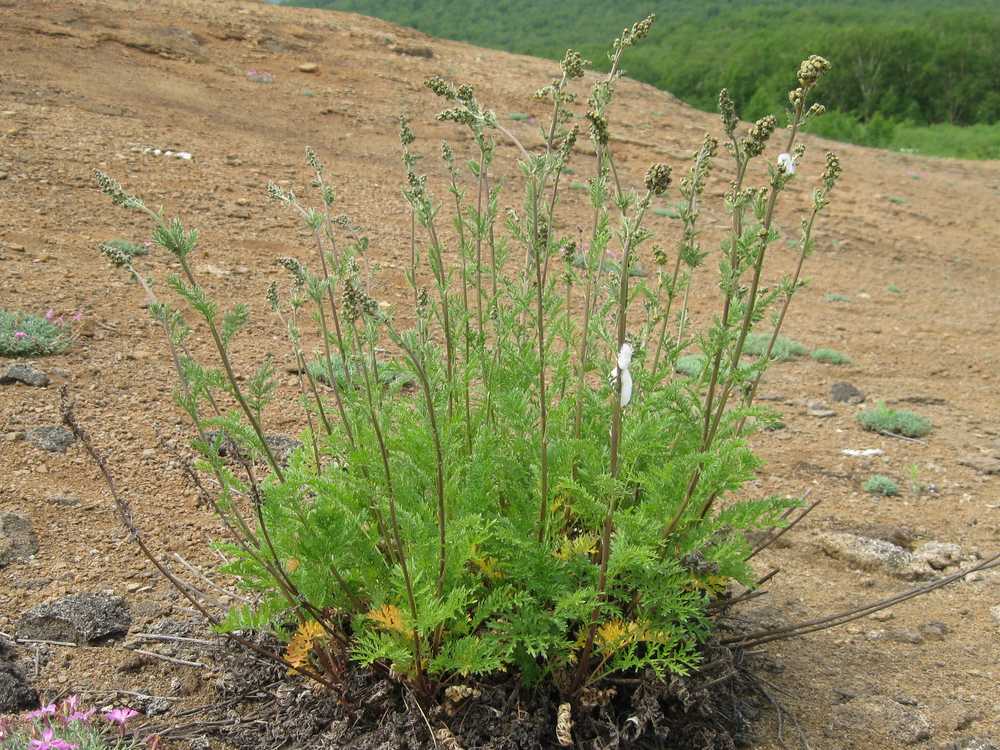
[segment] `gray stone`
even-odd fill
[[[982,474],[989,475],[993,475],[1000,474],[1000,458],[990,456],[975,454],[971,454],[958,459],[959,464],[969,467]]]
[[[918,559],[910,552],[896,545],[881,539],[874,539],[841,532],[829,532],[818,535],[818,542],[826,553],[864,570],[885,572],[904,580],[917,580],[931,577],[933,570],[923,561]]]
[[[13,647],[0,637],[0,715],[7,714],[12,714],[24,709],[32,708],[38,705],[38,694],[28,683],[22,671],[15,662]]]
[[[0,385],[5,385],[17,383],[22,383],[26,385],[37,387],[43,387],[48,385],[50,381],[48,375],[44,372],[27,363],[15,363],[8,366],[4,372],[0,374]]]
[[[831,396],[832,400],[839,403],[858,404],[864,402],[866,397],[864,393],[850,383],[842,382],[832,383],[831,390]]]
[[[74,435],[66,428],[59,426],[45,426],[28,429],[25,433],[27,440],[37,447],[50,452],[64,453],[75,440]]]
[[[920,625],[918,629],[921,634],[928,640],[943,640],[950,631],[948,627],[943,623],[935,621],[931,621]]]
[[[885,696],[872,696],[853,700],[833,708],[830,734],[835,737],[846,731],[857,732],[859,727],[867,729],[869,734],[882,736],[908,746],[923,742],[933,735],[933,727],[929,720],[919,712]]]
[[[272,433],[274,434],[265,434],[265,441],[279,463],[286,464],[292,452],[303,446],[301,441],[282,434]],[[219,455],[224,458],[235,457],[245,457],[245,453],[230,439],[226,438],[222,440],[219,450]],[[206,437],[211,443],[218,439],[220,432],[213,430],[206,432]]]
[[[960,565],[962,557],[962,551],[958,544],[944,543],[932,541],[922,545],[914,551],[914,555],[918,560],[922,560],[936,570],[943,570],[948,567]]]
[[[990,739],[983,737],[971,737],[969,738],[964,738],[948,746],[950,750],[1000,750]]]
[[[996,625],[1000,626],[1000,605],[996,605],[998,606],[993,606],[990,610],[991,615]]]
[[[12,513],[0,513],[0,570],[12,562],[26,562],[38,551],[38,541],[30,521],[22,516]]]
[[[19,638],[72,642],[80,644],[97,642],[110,637],[126,634],[131,624],[131,617],[125,600],[113,594],[101,593],[83,593],[69,595],[40,605],[23,614],[17,624],[17,634]]]

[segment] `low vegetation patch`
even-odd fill
[[[896,434],[912,438],[920,438],[929,434],[932,428],[932,422],[928,419],[908,410],[895,410],[887,407],[883,402],[873,408],[860,412],[857,416],[858,421],[864,429],[885,434]]]
[[[744,348],[745,354],[761,357],[768,356],[770,360],[781,361],[786,361],[807,355],[810,351],[804,345],[790,338],[780,335],[775,336],[774,333],[761,333],[752,333],[747,339]]]
[[[846,355],[833,349],[824,348],[820,348],[813,351],[811,356],[814,360],[825,364],[842,365],[846,365],[851,363],[851,359]]]
[[[877,474],[870,477],[864,484],[864,490],[871,494],[885,496],[895,496],[899,494],[898,485],[894,480],[884,475]]]
[[[59,314],[50,309],[42,316],[34,315],[22,312],[0,309],[0,356],[16,358],[59,354],[67,350],[75,339],[72,325],[83,317],[79,312],[67,315]]]

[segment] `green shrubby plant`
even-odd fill
[[[918,438],[926,436],[932,430],[932,424],[930,420],[908,410],[895,410],[888,407],[883,403],[879,403],[876,407],[857,413],[857,420],[864,429],[885,434],[895,434],[911,438]]]
[[[767,355],[772,359],[778,361],[786,361],[807,355],[809,351],[803,344],[790,338],[783,336],[774,337],[767,333],[752,333],[747,339],[744,350],[747,355],[759,356]]]
[[[871,494],[886,496],[895,496],[899,494],[898,484],[892,479],[883,475],[877,474],[870,477],[864,484],[864,490]]]
[[[201,466],[219,486],[210,500],[229,532],[226,568],[255,599],[229,612],[223,630],[267,629],[287,642],[290,668],[339,690],[349,662],[384,665],[425,699],[433,699],[443,685],[473,675],[513,673],[526,684],[552,684],[568,700],[614,673],[685,674],[699,666],[701,646],[714,630],[709,606],[733,583],[755,586],[746,531],[781,527],[797,499],[747,499],[739,492],[760,465],[746,439],[769,415],[752,404],[756,387],[780,340],[779,331],[812,245],[811,230],[841,171],[831,154],[800,230],[798,270],[772,287],[762,284],[769,247],[779,240],[774,209],[805,153],[795,136],[817,109],[808,100],[829,63],[814,55],[800,65],[786,133],[768,116],[743,132],[728,93],[720,94],[724,141],[737,175],[724,197],[731,227],[717,255],[721,308],[712,321],[693,321],[688,296],[708,256],[698,228],[706,182],[720,145],[707,134],[679,185],[681,233],[674,252],[655,244],[645,222],[652,200],[668,192],[674,177],[667,165],[653,164],[639,189],[627,185],[616,161],[609,117],[624,52],[648,33],[652,17],[625,30],[612,47],[610,73],[593,86],[581,118],[572,85],[583,76],[585,60],[570,50],[558,76],[535,95],[552,109],[541,146],[522,145],[468,87],[433,77],[426,85],[446,104],[438,118],[469,130],[475,151],[459,155],[446,142],[440,152],[449,177],[439,198],[418,168],[415,132],[400,119],[405,201],[413,218],[407,304],[382,304],[368,243],[349,218],[335,213],[336,193],[316,152],[306,150],[318,207],[271,183],[267,192],[311,229],[315,245],[310,261],[282,258],[290,283],[268,289],[268,303],[287,329],[308,424],[303,447],[282,465],[264,440],[263,421],[276,389],[270,361],[244,380],[237,377],[229,346],[250,317],[243,303],[224,311],[201,287],[191,265],[198,233],[154,210],[102,173],[98,183],[115,203],[150,216],[155,240],[181,267],[167,286],[196,316],[216,348],[218,366],[203,364],[185,347],[192,328],[179,309],[159,299],[129,257],[108,246],[104,254],[144,284],[181,378],[174,397],[195,424]],[[590,224],[583,239],[559,220],[561,176],[584,133],[595,155],[589,182]],[[502,185],[495,175],[498,140],[515,144],[523,186],[518,207],[501,208]],[[772,310],[775,323],[756,362],[740,362],[757,325]],[[219,430],[269,470],[262,474],[251,459],[228,465],[219,455]],[[767,160],[764,183],[751,184],[771,137],[781,137],[781,158]],[[704,363],[689,379],[674,374],[694,347]],[[318,328],[320,353],[307,353],[303,325],[311,318]],[[411,388],[387,373],[386,351],[406,370]],[[630,272],[647,256],[656,272],[640,279]]]
[[[820,348],[813,351],[811,356],[814,360],[825,364],[842,365],[850,364],[851,360],[847,355],[835,350],[827,348]]]

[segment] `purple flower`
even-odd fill
[[[27,713],[27,717],[31,720],[36,720],[55,715],[57,711],[57,707],[54,703],[50,703],[35,710]]]
[[[119,707],[106,712],[103,715],[106,720],[119,726],[124,727],[129,720],[138,715],[138,712],[130,708],[124,707]]]
[[[76,322],[78,322],[82,319],[83,315],[83,310],[81,309],[76,312],[73,316],[72,320]]]
[[[51,728],[47,728],[42,731],[42,740],[32,739],[29,744],[29,750],[76,750],[79,746],[58,738],[54,738],[54,732]]]
[[[26,332],[22,331],[15,331],[13,335],[16,340],[20,340],[25,338],[28,334]]]
[[[45,315],[45,319],[51,321],[55,316],[55,314],[54,309],[50,308],[49,308],[46,313]]]

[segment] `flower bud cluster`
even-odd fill
[[[561,63],[562,70],[567,79],[575,79],[582,78],[584,74],[584,67],[589,64],[589,61],[584,59],[580,53],[572,49],[568,49]]]
[[[671,183],[672,178],[671,175],[672,171],[670,166],[661,163],[657,163],[650,166],[645,178],[645,185],[648,191],[657,196],[665,194]]]
[[[766,144],[776,127],[777,123],[773,115],[768,115],[755,122],[748,134],[742,141],[742,146],[744,151],[748,157],[754,157],[759,155],[764,151]]]
[[[355,280],[351,279],[346,282],[342,295],[342,300],[346,316],[349,321],[353,322],[362,318],[375,316],[378,311],[378,303],[357,286]]]

